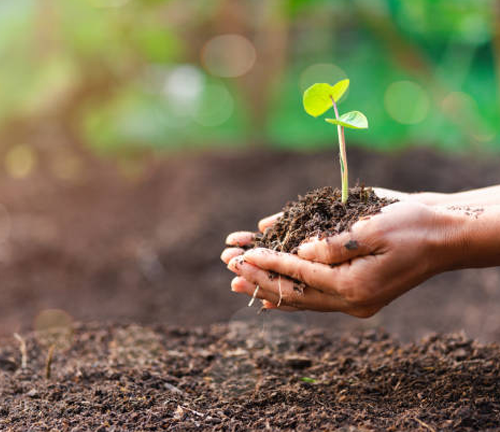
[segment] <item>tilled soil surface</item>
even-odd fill
[[[49,336],[45,333],[29,334],[19,340],[5,340],[0,351],[0,429],[4,431],[102,431],[157,430],[185,431],[206,430],[241,431],[245,430],[344,431],[457,431],[500,430],[500,346],[496,344],[483,345],[459,335],[429,336],[417,343],[402,345],[383,332],[369,331],[337,337],[320,330],[309,330],[277,320],[266,321],[267,317],[254,315],[253,319],[202,328],[183,329],[178,327],[123,325],[108,326],[87,324],[75,326],[73,331]],[[48,348],[57,343],[50,368],[51,378],[46,378]],[[20,341],[25,343],[24,369],[21,360]]]

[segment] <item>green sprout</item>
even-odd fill
[[[353,129],[364,129],[368,128],[368,121],[364,114],[358,111],[352,111],[339,116],[337,103],[347,90],[349,86],[349,80],[345,79],[332,86],[325,83],[317,83],[308,88],[304,93],[303,98],[303,103],[305,111],[310,115],[314,117],[318,117],[333,107],[335,115],[335,119],[327,118],[326,122],[337,125],[340,153],[340,160],[342,187],[342,203],[346,204],[348,197],[348,171],[344,131],[345,127]]]
[[[316,383],[317,381],[316,379],[308,377],[301,377],[300,380],[307,383]]]

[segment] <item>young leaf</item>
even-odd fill
[[[332,95],[336,103],[340,100],[340,99],[345,93],[349,87],[350,83],[350,79],[345,79],[336,83],[333,87],[333,93]]]
[[[300,380],[307,383],[316,383],[316,379],[315,379],[308,377],[301,377]]]
[[[304,92],[303,99],[304,110],[311,116],[316,117],[324,113],[332,107],[332,98],[336,102],[340,99],[349,87],[349,80],[345,79],[336,83],[334,86],[324,83],[318,83],[311,86]]]
[[[351,111],[340,116],[339,120],[335,119],[324,119],[329,123],[349,128],[356,129],[368,129],[368,121],[364,114],[358,111]]]

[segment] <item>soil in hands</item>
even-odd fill
[[[258,234],[252,246],[266,248],[283,252],[296,253],[298,247],[304,240],[315,237],[328,237],[349,230],[354,223],[363,218],[380,212],[381,208],[397,201],[378,197],[371,188],[360,186],[351,189],[347,202],[344,205],[341,201],[341,191],[328,186],[309,192],[304,196],[300,196],[297,201],[287,203],[283,210],[283,216],[278,219],[276,223],[262,234]]]

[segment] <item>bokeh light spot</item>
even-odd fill
[[[441,102],[442,111],[455,122],[463,124],[465,123],[470,125],[472,138],[479,142],[491,142],[496,136],[496,131],[483,120],[480,115],[478,105],[472,96],[464,92],[451,92],[445,96]]]
[[[195,121],[203,126],[212,127],[218,126],[226,122],[231,116],[234,110],[234,101],[232,96],[225,86],[221,84],[208,84],[205,89],[202,102],[195,116]]]
[[[30,146],[21,144],[15,146],[8,151],[5,158],[5,169],[9,175],[15,178],[25,178],[31,173],[36,163],[36,155]]]
[[[4,206],[0,204],[0,244],[4,242],[9,238],[12,228],[12,222],[11,217],[8,211]]]
[[[325,83],[334,84],[339,81],[347,78],[347,74],[340,68],[334,64],[324,63],[319,63],[310,66],[303,71],[300,77],[299,84],[301,92],[304,92],[307,88],[316,83]]]
[[[168,100],[173,106],[177,114],[187,115],[191,115],[195,112],[199,105],[205,82],[204,76],[199,69],[191,65],[181,65],[171,70],[167,75],[164,84],[163,91]]]
[[[441,103],[442,110],[449,116],[453,118],[454,120],[458,120],[465,115],[468,116],[477,111],[477,104],[473,98],[469,95],[463,92],[451,92],[444,97]]]
[[[255,64],[256,58],[256,51],[254,45],[246,38],[240,35],[234,34],[215,36],[206,43],[201,52],[201,61],[206,70],[215,76],[225,78],[233,78],[241,76],[249,72]]]
[[[415,82],[407,81],[399,81],[391,84],[386,90],[384,98],[385,107],[389,115],[398,122],[404,124],[417,124],[423,121],[428,115],[430,107],[429,97],[423,88]]]

